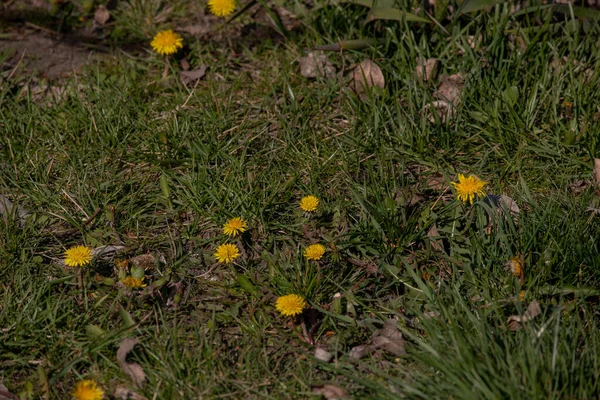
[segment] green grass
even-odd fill
[[[586,209],[598,205],[598,188],[588,184],[580,194],[569,189],[576,180],[592,181],[593,157],[600,157],[600,136],[596,113],[600,99],[596,35],[570,32],[565,24],[526,34],[527,51],[510,41],[503,31],[516,23],[505,6],[463,21],[445,32],[389,22],[360,26],[363,9],[330,7],[315,15],[306,29],[285,42],[243,38],[229,46],[186,38],[193,63],[210,65],[208,76],[191,92],[172,77],[161,79],[163,63],[152,55],[120,56],[92,67],[71,83],[68,98],[50,106],[16,94],[9,84],[0,91],[0,192],[33,213],[22,228],[11,215],[0,220],[0,376],[8,389],[29,399],[41,396],[39,369],[49,376],[50,398],[65,399],[78,379],[96,379],[110,394],[119,384],[135,388],[114,357],[120,341],[127,336],[141,340],[129,359],[142,364],[149,381],[136,391],[150,398],[311,398],[311,387],[333,382],[355,398],[374,398],[535,399],[594,398],[599,392],[598,287],[600,283],[600,224]],[[386,91],[364,103],[347,91],[344,78],[308,80],[298,74],[297,60],[309,46],[373,33],[387,38],[382,46],[328,56],[340,70],[369,57],[377,62],[386,76]],[[160,288],[129,293],[117,286],[104,285],[95,277],[118,278],[114,260],[96,260],[85,272],[83,291],[75,272],[58,263],[72,244],[127,246],[116,258],[153,254],[157,264],[146,270],[146,282]],[[463,73],[466,87],[456,117],[446,124],[430,123],[421,109],[433,99],[434,87],[419,82],[414,74],[418,54],[439,58],[441,73]],[[515,219],[501,216],[484,201],[462,206],[443,188],[430,186],[430,179],[441,176],[444,188],[460,173],[473,173],[490,182],[487,193],[510,195],[522,209]],[[274,310],[275,297],[292,292],[305,296],[318,317],[313,340],[335,356],[332,364],[314,359],[314,346],[301,340],[302,330]],[[366,343],[387,318],[397,318],[408,354],[399,358],[380,350],[358,361],[347,357],[351,348]],[[212,254],[225,239],[220,226],[233,216],[245,216],[251,228],[237,241],[243,254],[233,266],[217,265]],[[507,317],[521,313],[535,297],[543,312],[519,331],[508,330]],[[503,268],[506,261],[519,253],[525,257],[524,287]],[[307,263],[301,255],[305,246],[317,240],[329,249],[321,263]],[[303,216],[296,203],[306,194],[316,195],[322,203],[314,217]],[[481,33],[481,47],[459,54],[457,44]],[[436,250],[426,232],[435,223],[444,249]],[[564,57],[576,62],[555,70],[551,62]],[[91,323],[106,332],[98,337],[86,330]],[[524,303],[514,300],[522,289],[527,290]],[[512,86],[519,92],[515,102],[507,94]],[[565,110],[564,101],[573,102],[572,115]],[[127,325],[123,310],[133,318],[134,326]]]

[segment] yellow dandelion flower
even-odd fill
[[[458,178],[459,182],[450,182],[456,190],[456,194],[458,199],[466,203],[468,200],[472,205],[475,196],[485,196],[484,188],[488,183],[472,175],[466,177],[462,174],[458,174]]]
[[[168,55],[176,53],[178,49],[183,47],[183,39],[180,35],[176,33],[171,30],[166,30],[157,33],[154,37],[151,43],[151,46],[155,52],[161,55]]]
[[[523,264],[522,257],[518,254],[505,263],[505,270],[509,272],[514,276],[519,277],[521,277],[524,271],[523,268]]]
[[[280,297],[278,297],[276,301],[276,308],[282,315],[287,316],[294,316],[301,313],[306,306],[306,303],[303,297],[295,294],[291,294]]]
[[[131,276],[128,276],[122,280],[121,281],[124,285],[132,289],[142,288],[147,286],[147,285],[143,283],[143,279],[139,279],[135,277]]]
[[[216,16],[220,17],[224,17],[229,15],[233,13],[235,9],[236,5],[235,0],[209,0],[208,5],[211,13]]]
[[[104,397],[104,392],[102,388],[98,387],[97,382],[90,380],[82,380],[76,384],[74,389],[72,395],[75,400],[100,400]]]
[[[522,290],[519,295],[520,302],[524,302],[525,298],[525,294],[526,294],[525,290]]]
[[[241,233],[245,232],[248,227],[247,223],[244,219],[240,217],[236,217],[229,220],[223,225],[223,230],[224,234],[230,236],[234,237]]]
[[[79,245],[72,247],[65,252],[65,259],[64,261],[67,266],[74,267],[79,267],[84,266],[90,263],[92,259],[92,250],[88,247]]]
[[[319,200],[314,196],[310,195],[302,198],[299,204],[300,207],[303,211],[308,212],[312,212],[316,210],[319,204]]]
[[[229,263],[236,259],[240,255],[238,247],[234,244],[223,244],[218,246],[214,255],[214,256],[219,263]]]
[[[319,244],[314,244],[307,247],[304,252],[304,256],[309,260],[320,260],[324,254],[326,249],[323,245]]]

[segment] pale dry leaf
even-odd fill
[[[406,354],[406,351],[404,347],[404,340],[402,334],[397,327],[396,320],[392,319],[388,319],[384,324],[383,328],[375,331],[372,336],[373,343],[377,348],[381,348],[397,356]]]
[[[367,100],[368,96],[367,94],[370,88],[376,87],[374,88],[385,89],[385,79],[380,68],[376,63],[369,59],[365,59],[353,70],[351,77],[350,88],[363,100]]]
[[[299,62],[300,68],[300,73],[303,77],[310,78],[324,77],[329,78],[335,76],[336,70],[334,66],[329,61],[327,55],[319,52],[310,52],[307,56],[300,58]]]
[[[115,254],[121,250],[125,249],[125,246],[113,245],[103,245],[105,246],[100,246],[93,249],[92,250],[92,256],[94,257],[98,257],[103,258],[105,259],[114,257]]]
[[[444,100],[449,103],[455,106],[459,103],[460,99],[464,86],[464,79],[461,73],[450,75],[451,76],[443,75],[441,76],[437,91],[433,95],[436,99]]]
[[[94,16],[94,20],[97,24],[101,26],[107,23],[110,18],[110,13],[104,5],[99,5],[95,11]]]
[[[180,71],[179,74],[180,79],[184,85],[188,86],[203,78],[206,74],[207,66],[203,65],[198,69],[187,71]]]
[[[520,214],[520,209],[518,205],[515,200],[508,196],[503,194],[502,196],[501,194],[501,201],[504,207],[513,215]]]
[[[139,394],[124,386],[120,386],[116,387],[113,396],[118,400],[147,400],[147,398]]]
[[[418,78],[419,79],[425,82],[428,82],[434,79],[436,75],[438,70],[439,60],[433,58],[425,59],[422,57],[418,57],[416,61],[417,61],[416,73]]]
[[[317,386],[312,388],[312,393],[316,395],[321,395],[327,400],[337,400],[348,399],[349,397],[345,390],[338,386],[330,384],[326,384],[322,386]]]
[[[131,377],[138,387],[142,386],[146,379],[146,375],[142,368],[140,364],[133,362],[127,362],[126,359],[127,355],[132,351],[135,345],[139,343],[139,339],[128,338],[124,338],[121,342],[117,351],[116,357],[122,370]]]
[[[358,360],[370,354],[377,349],[375,348],[377,347],[370,345],[360,345],[352,348],[349,353],[349,358],[354,360]]]
[[[19,226],[23,227],[25,224],[27,219],[31,214],[31,212],[24,208],[20,206],[16,206],[9,200],[7,196],[0,194],[0,216],[2,216],[6,219],[13,219],[19,223]]]
[[[541,313],[541,309],[539,303],[534,299],[529,305],[527,309],[523,315],[513,315],[508,318],[507,322],[509,329],[514,331],[522,329],[523,324],[528,322],[532,320]]]
[[[444,123],[454,118],[455,114],[455,109],[453,105],[447,101],[443,100],[436,100],[429,104],[424,107],[423,110],[425,113],[428,120],[433,123],[437,121]]]
[[[600,159],[598,158],[594,158],[593,176],[595,181],[596,185],[600,186]]]
[[[435,224],[430,227],[430,228],[427,233],[427,237],[429,238],[432,248],[437,251],[443,251],[443,244],[441,240],[439,238],[440,235]]]
[[[319,347],[317,347],[315,351],[315,358],[326,363],[330,362],[332,360],[333,356],[333,355],[323,348]]]

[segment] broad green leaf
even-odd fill
[[[414,22],[431,23],[432,21],[426,18],[394,8],[379,7],[371,9],[367,17],[366,21],[368,22],[376,20],[390,20],[405,21]]]

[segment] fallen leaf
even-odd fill
[[[541,313],[540,304],[534,299],[529,305],[527,309],[523,315],[513,315],[508,318],[507,323],[510,330],[514,331],[522,329],[523,324],[532,320]]]
[[[417,61],[416,73],[418,78],[424,82],[434,80],[438,70],[439,61],[433,58],[427,59],[421,58],[423,57],[418,57],[416,61]]]
[[[303,77],[310,78],[324,77],[329,78],[335,76],[336,69],[329,61],[326,54],[315,52],[311,52],[306,56],[299,59],[300,73]]]
[[[147,400],[147,398],[139,394],[124,386],[120,386],[116,387],[113,396],[118,400]]]
[[[381,89],[385,89],[385,80],[382,72],[380,68],[376,63],[369,59],[365,59],[352,71],[351,78],[350,87],[363,101],[368,99],[368,94],[369,89],[375,87]]]
[[[206,75],[207,65],[203,65],[198,69],[187,71],[180,71],[179,74],[180,79],[184,85],[188,86],[193,83],[201,79]]]
[[[321,395],[326,398],[324,399],[331,400],[348,399],[349,397],[345,390],[338,386],[330,384],[327,384],[322,386],[316,386],[312,388],[312,393],[316,395]]]
[[[19,400],[19,397],[15,395],[8,391],[7,387],[3,384],[1,380],[0,381],[0,400]]]
[[[189,71],[191,67],[191,66],[186,58],[182,58],[180,62],[181,68],[185,71]]]
[[[349,358],[354,360],[358,360],[370,354],[377,349],[376,348],[376,347],[372,345],[359,345],[352,348],[349,353]]]
[[[157,261],[155,257],[151,254],[142,254],[144,255],[139,255],[135,257],[130,260],[132,264],[136,267],[146,270],[153,268],[157,265]]]
[[[594,158],[593,176],[595,181],[596,185],[600,186],[600,159],[596,158]]]
[[[571,183],[568,187],[570,192],[575,195],[578,195],[585,191],[589,185],[589,182],[586,180],[576,180],[575,182]]]
[[[404,347],[404,340],[402,334],[397,327],[396,320],[392,319],[388,319],[384,324],[383,328],[375,331],[372,336],[373,343],[377,348],[381,348],[397,356],[406,354],[406,351]]]
[[[5,195],[0,195],[0,216],[2,216],[6,219],[13,219],[19,223],[19,226],[23,227],[27,219],[31,214],[31,212],[20,206],[15,206]]]
[[[110,18],[110,13],[104,5],[99,5],[95,11],[94,16],[94,20],[97,24],[101,26],[105,24]]]
[[[464,84],[464,79],[462,74],[458,73],[450,76],[444,75],[441,76],[437,91],[433,95],[434,97],[447,102],[455,106],[458,104],[461,95],[463,90]]]
[[[326,350],[320,347],[317,347],[315,351],[315,358],[326,363],[330,362],[332,360],[333,356],[333,355]]]
[[[441,123],[445,123],[450,120],[455,116],[455,109],[453,105],[447,101],[443,100],[436,100],[429,104],[424,107],[423,110],[426,114],[428,120],[433,123],[439,120]]]
[[[404,346],[404,340],[401,332],[397,328],[395,319],[389,319],[384,323],[384,327],[375,331],[371,337],[373,344],[371,345],[360,345],[352,348],[349,353],[349,358],[356,360],[363,358],[378,349],[382,349],[397,356],[406,354]]]
[[[121,341],[116,356],[122,370],[131,377],[138,387],[141,387],[146,379],[146,376],[140,364],[134,362],[128,363],[126,360],[127,355],[132,351],[135,345],[139,343],[139,339],[126,338]]]
[[[432,248],[437,251],[444,251],[442,242],[439,238],[439,233],[435,224],[430,227],[430,228],[427,233],[427,237],[429,238]]]
[[[92,256],[95,257],[105,258],[104,259],[115,257],[113,256],[118,252],[123,249],[125,249],[125,246],[113,245],[103,245],[105,246],[100,246],[93,249],[92,252]]]

